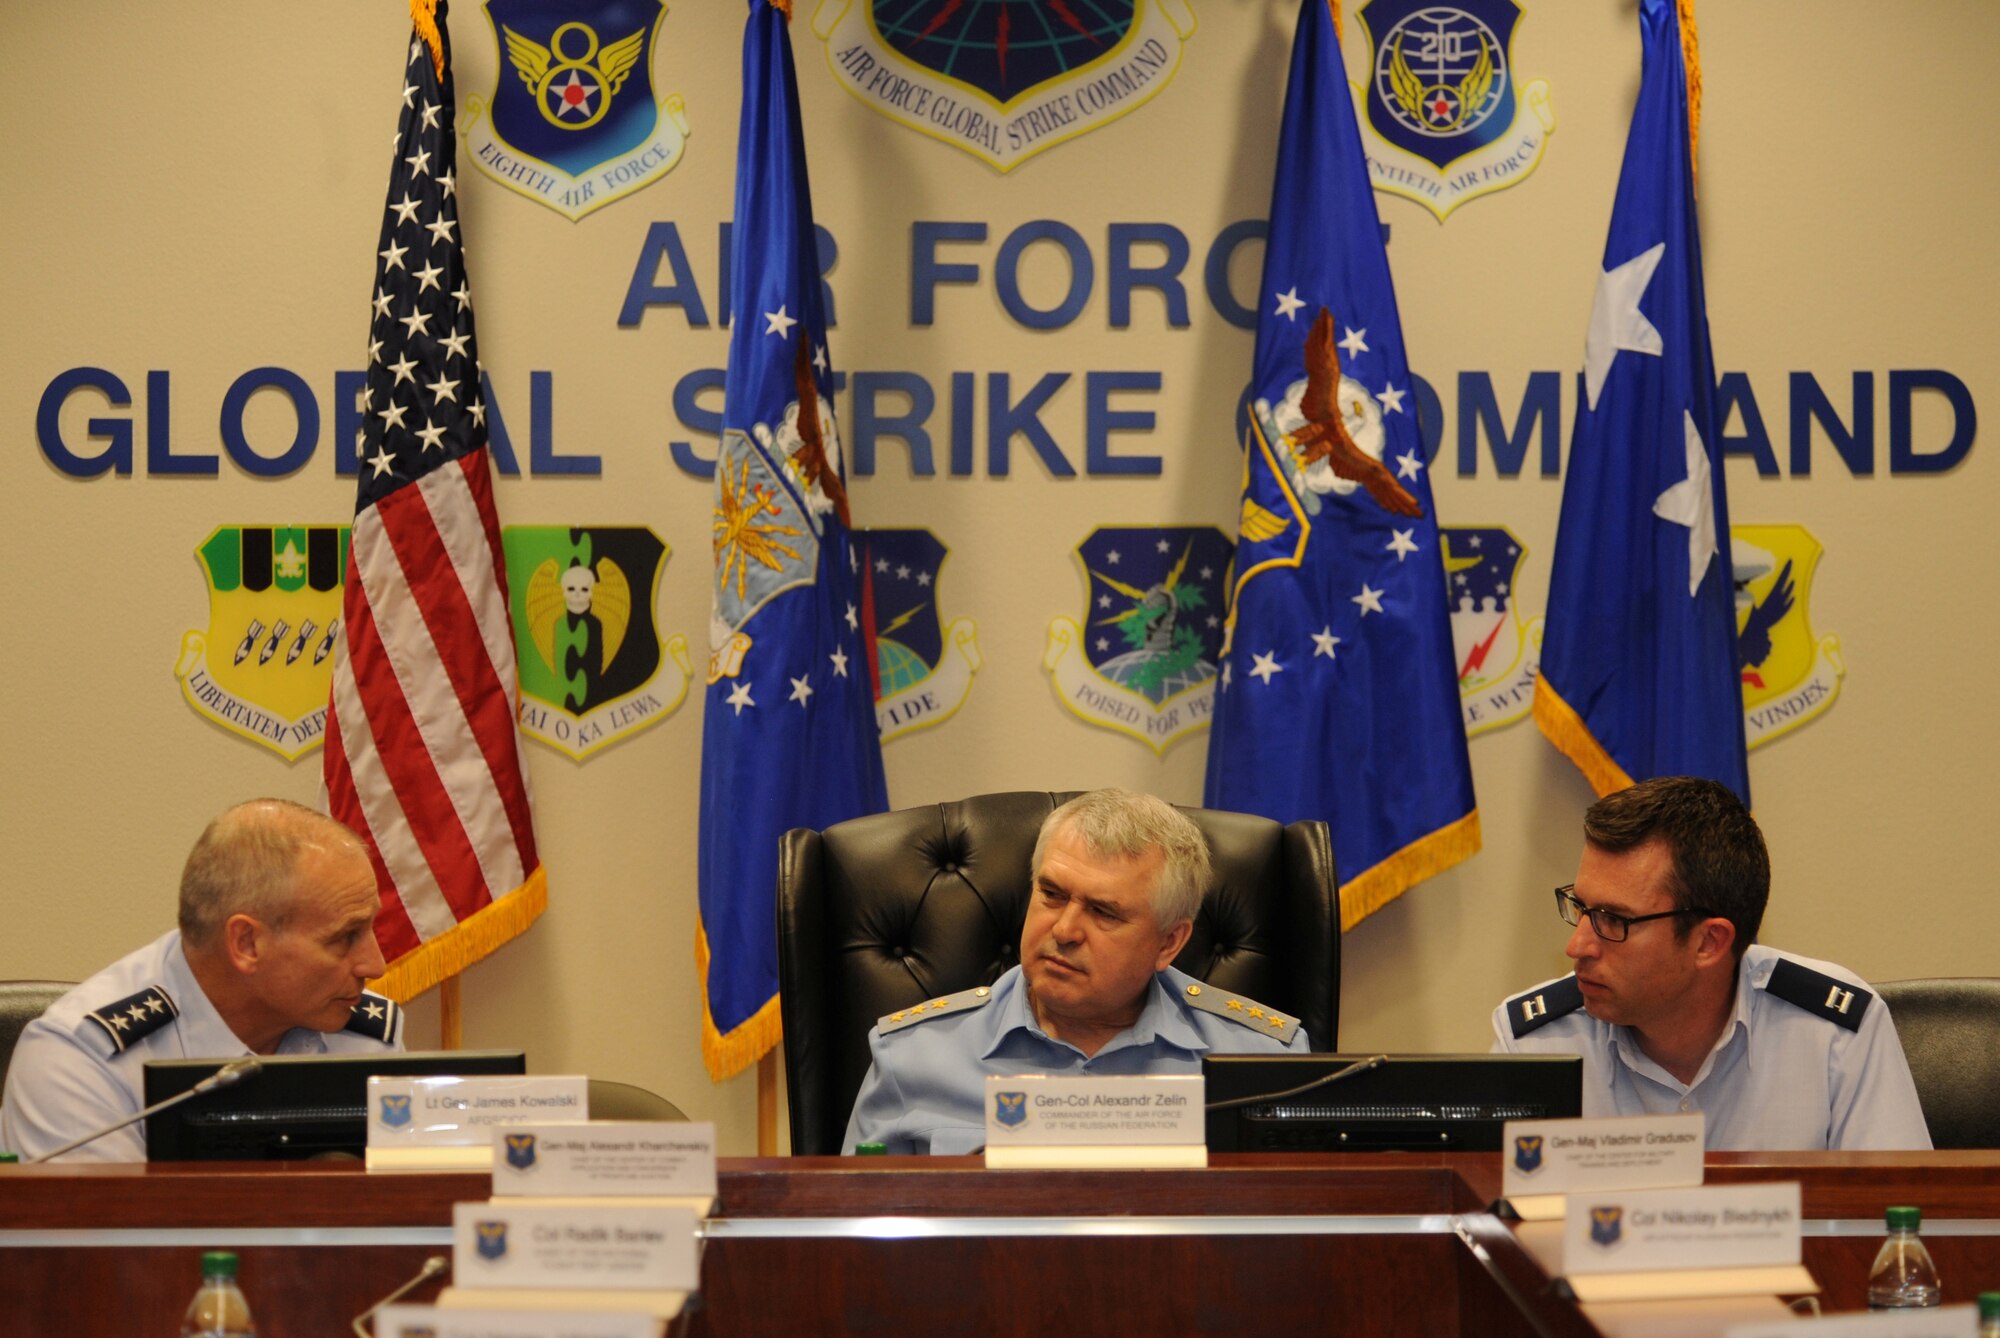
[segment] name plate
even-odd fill
[[[714,1123],[666,1122],[608,1122],[583,1124],[538,1124],[494,1130],[493,1191],[495,1195],[548,1196],[600,1195],[714,1198],[717,1193],[716,1136]]]
[[[1800,1264],[1800,1188],[1797,1181],[1693,1188],[1574,1193],[1568,1197],[1561,1272],[1566,1276],[1699,1269],[1737,1269]]]
[[[593,1313],[457,1309],[441,1310],[427,1306],[393,1305],[378,1311],[374,1324],[375,1338],[659,1338],[659,1320],[643,1312]]]
[[[1943,1307],[1835,1316],[1810,1321],[1811,1338],[1969,1338],[1978,1330],[1978,1318],[1975,1306],[1958,1305]],[[1797,1338],[1801,1332],[1795,1321],[1732,1326],[1724,1331],[1724,1338]]]
[[[989,1151],[1006,1146],[1134,1146],[1205,1145],[1204,1081],[1199,1075],[1133,1076],[1064,1078],[1039,1075],[1015,1078],[986,1078],[986,1126]]]
[[[573,1207],[516,1200],[506,1204],[463,1202],[454,1205],[453,1283],[460,1289],[531,1288],[584,1291],[602,1289],[692,1292],[699,1287],[695,1215],[690,1209],[650,1205]]]
[[[588,1078],[580,1076],[438,1076],[404,1078],[373,1076],[368,1079],[367,1133],[369,1149],[473,1146],[490,1148],[494,1127],[588,1120]]]
[[[1702,1185],[1704,1176],[1705,1116],[1698,1114],[1506,1122],[1503,1138],[1503,1196],[1509,1198],[1600,1190],[1665,1188]]]

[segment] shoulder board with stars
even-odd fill
[[[1264,1005],[1209,985],[1196,983],[1186,986],[1183,1000],[1190,1007],[1239,1024],[1289,1045],[1297,1031],[1300,1022]]]
[[[1505,1005],[1513,1037],[1518,1039],[1582,1007],[1583,995],[1573,974],[1547,985],[1509,999]]]
[[[393,1042],[400,1019],[400,1008],[395,1002],[384,996],[364,991],[343,1030],[359,1034],[386,1043]]]
[[[84,1015],[104,1031],[114,1045],[114,1053],[121,1052],[176,1018],[179,1010],[166,991],[158,986],[150,986]]]
[[[992,994],[990,987],[981,986],[919,1003],[911,1008],[899,1010],[880,1017],[877,1024],[881,1034],[885,1035],[918,1022],[955,1013],[961,1013],[985,1006],[991,1000]]]
[[[1875,997],[1872,993],[1839,979],[1808,968],[1790,959],[1780,958],[1763,988],[1765,992],[1834,1023],[1850,1031],[1858,1031],[1865,1013]]]

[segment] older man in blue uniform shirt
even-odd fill
[[[1495,1010],[1496,1052],[1581,1054],[1585,1060],[1583,1111],[1585,1116],[1704,1112],[1707,1147],[1724,1150],[1929,1149],[1931,1143],[1911,1074],[1886,1005],[1856,975],[1834,964],[1786,954],[1754,943],[1768,898],[1769,863],[1761,832],[1731,791],[1711,781],[1669,776],[1650,780],[1600,799],[1585,815],[1586,843],[1574,885],[1556,890],[1559,913],[1574,927],[1566,949],[1577,970],[1507,1000]]]
[[[1205,1052],[1305,1052],[1310,1046],[1298,1020],[1195,980],[1169,966],[1186,942],[1211,875],[1205,839],[1191,820],[1157,797],[1100,789],[1057,808],[1042,826],[1031,860],[1033,885],[1016,965],[990,986],[961,992],[882,1018],[870,1036],[872,1063],[846,1130],[844,1149],[881,1142],[889,1153],[967,1153],[984,1146],[984,1077],[1035,1074],[1070,1076],[1198,1073]]]
[[[0,1107],[0,1147],[31,1159],[143,1108],[143,1064],[152,1059],[227,1059],[249,1055],[389,1052],[402,1049],[398,1005],[362,987],[386,968],[372,931],[380,901],[373,866],[362,842],[343,826],[307,808],[277,800],[258,800],[230,809],[209,825],[189,856],[182,875],[178,928],[118,961],[66,994],[24,1030],[10,1063]],[[144,1126],[134,1124],[64,1155],[61,1160],[145,1160]]]

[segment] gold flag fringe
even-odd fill
[[[1698,160],[1697,153],[1702,94],[1702,84],[1699,55],[1699,43],[1694,10],[1694,0],[1677,0],[1677,7],[1686,81],[1691,170],[1698,178]]]
[[[435,12],[437,0],[409,0],[412,23],[417,35],[424,41],[430,52],[434,69],[441,84],[444,77],[444,61],[441,36],[437,26]]]
[[[695,954],[701,993],[703,1061],[713,1081],[719,1083],[745,1070],[778,1044],[782,1035],[778,996],[774,994],[753,1014],[725,1035],[715,1027],[708,997],[707,982],[710,954],[704,928],[697,918]]]
[[[547,909],[546,869],[538,867],[520,888],[489,903],[445,933],[431,939],[396,960],[372,988],[403,1004],[468,968],[529,927]]]
[[[1342,12],[1339,0],[1327,0],[1331,18],[1337,40],[1344,40]]]
[[[1634,780],[1608,753],[1573,708],[1558,694],[1545,677],[1538,677],[1532,712],[1537,726],[1553,745],[1579,767],[1599,797],[1633,786]]]
[[[1341,886],[1339,890],[1342,932],[1347,931],[1421,881],[1442,872],[1476,853],[1481,847],[1481,831],[1477,809],[1408,845]]]
[[[793,16],[793,0],[768,0],[770,6],[783,14],[788,24]]]

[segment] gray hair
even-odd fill
[[[252,800],[230,808],[209,823],[190,852],[181,876],[178,921],[184,941],[197,948],[214,947],[229,916],[241,913],[258,919],[275,929],[285,928],[294,910],[297,864],[305,850],[350,851],[366,857],[366,848],[355,834],[338,822],[307,807],[282,799]]]
[[[1088,791],[1056,808],[1043,822],[1031,856],[1031,876],[1038,880],[1047,846],[1054,836],[1066,832],[1075,834],[1093,857],[1114,859],[1140,858],[1157,849],[1164,859],[1152,897],[1157,922],[1164,928],[1195,918],[1211,881],[1211,863],[1207,842],[1198,826],[1182,812],[1158,797],[1115,788]]]

